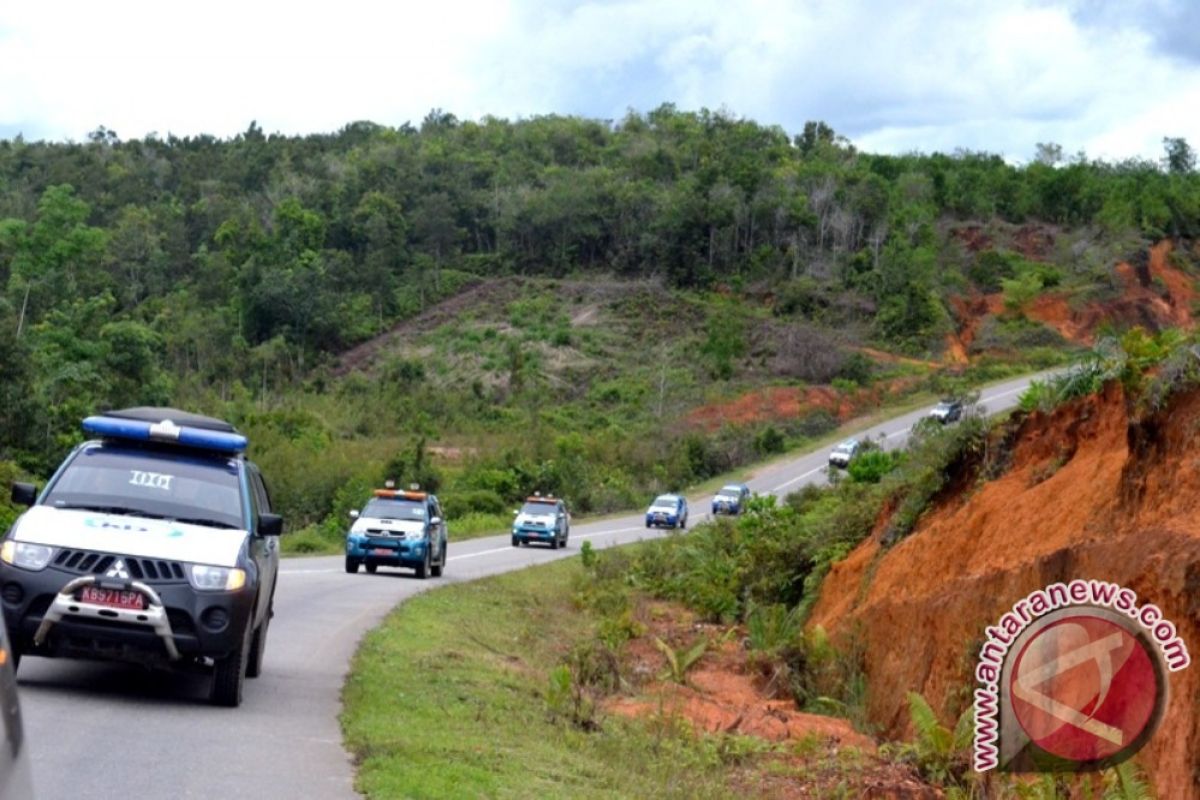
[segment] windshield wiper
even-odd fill
[[[227,529],[238,529],[238,526],[223,521],[206,518],[171,517],[173,521],[180,523],[197,525]]]
[[[164,515],[153,513],[138,509],[120,506],[81,504],[64,504],[60,505],[55,505],[56,508],[74,510],[85,510],[118,515],[133,516],[154,519],[165,519]]]

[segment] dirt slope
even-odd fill
[[[1191,329],[1195,323],[1192,312],[1197,290],[1193,278],[1172,264],[1169,257],[1175,246],[1170,240],[1164,240],[1127,261],[1114,266],[1116,283],[1120,286],[1120,295],[1111,300],[1072,304],[1069,294],[1061,291],[1045,291],[1021,310],[1024,315],[1053,329],[1069,342],[1086,346],[1094,343],[1097,333],[1107,324],[1122,328],[1139,325],[1153,331],[1169,327]],[[946,360],[952,363],[967,363],[970,349],[984,320],[1007,313],[1002,292],[951,297],[949,303],[956,321],[956,330],[946,337]],[[958,233],[969,249],[990,246],[990,241],[977,239],[984,234],[968,228],[966,233]],[[1029,244],[1019,249],[1028,257],[1036,258],[1046,249]]]
[[[928,513],[914,534],[886,551],[876,536],[861,545],[829,573],[810,624],[824,626],[839,641],[858,635],[864,648],[872,718],[892,737],[906,734],[905,691],[920,691],[951,725],[968,701],[974,655],[986,625],[993,623],[1016,599],[1056,581],[1091,578],[1113,581],[1134,589],[1143,602],[1157,602],[1194,654],[1200,651],[1200,441],[1200,390],[1177,395],[1166,410],[1141,422],[1131,422],[1123,390],[1114,383],[1102,396],[1076,401],[1050,415],[1035,414],[1025,419],[1016,435],[1011,468],[1001,477],[948,499]],[[1137,758],[1150,774],[1160,798],[1200,797],[1200,775],[1194,767],[1200,748],[1200,668],[1194,666],[1171,676],[1171,700],[1160,730]]]

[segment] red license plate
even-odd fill
[[[390,556],[394,555],[394,551],[390,549],[386,548],[376,548],[372,551],[374,555],[386,556]]]
[[[145,597],[140,592],[102,588],[94,586],[85,586],[80,590],[79,601],[131,610],[145,610]]]

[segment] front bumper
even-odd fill
[[[347,539],[346,556],[353,558],[358,558],[368,562],[387,566],[418,565],[424,562],[428,542],[425,538],[415,540],[387,537],[358,537],[352,536]]]
[[[651,526],[658,527],[658,526],[677,527],[680,521],[678,516],[674,515],[652,514],[647,514],[645,519],[647,526]]]
[[[512,537],[518,541],[529,542],[549,542],[558,538],[558,531],[555,529],[524,527],[519,527],[512,530]]]
[[[712,514],[716,515],[721,514],[737,515],[740,510],[740,506],[736,504],[718,503],[714,503],[712,506]]]
[[[256,585],[253,581],[237,592],[210,592],[196,590],[187,582],[145,582],[82,576],[51,567],[35,572],[0,563],[0,594],[5,620],[18,652],[53,657],[97,658],[167,666],[188,658],[225,658],[243,639],[245,628],[251,621]],[[146,608],[136,611],[80,602],[75,596],[85,583],[143,593],[147,600]]]

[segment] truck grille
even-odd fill
[[[53,564],[62,570],[83,575],[93,574],[103,576],[114,564],[118,558],[124,562],[126,571],[131,579],[140,580],[150,583],[160,582],[164,583],[182,581],[185,577],[183,566],[178,562],[130,556],[118,556],[81,550],[61,549],[55,556]]]

